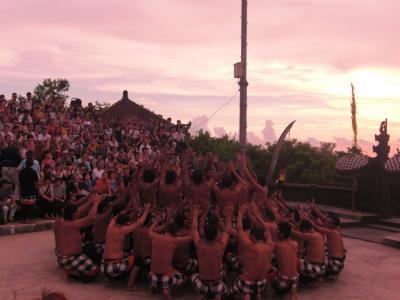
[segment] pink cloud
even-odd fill
[[[13,91],[24,93],[32,88],[45,77],[65,77],[71,80],[71,95],[88,100],[116,101],[123,89],[128,89],[132,98],[164,115],[187,121],[198,115],[209,116],[239,88],[232,76],[232,64],[240,59],[240,1],[222,0],[209,0],[97,1],[93,0],[64,2],[61,9],[58,2],[47,0],[3,0],[2,5],[0,52],[0,92],[8,95]],[[248,131],[261,136],[267,118],[274,121],[274,129],[279,134],[292,119],[298,120],[291,134],[301,141],[313,136],[316,140],[328,141],[339,135],[351,141],[351,125],[349,119],[349,97],[346,93],[353,71],[369,68],[377,72],[390,70],[400,75],[400,46],[396,38],[400,22],[397,13],[400,9],[400,2],[393,0],[344,1],[272,0],[268,1],[249,1],[249,88]],[[397,100],[400,96],[397,92],[379,102],[374,98],[359,97],[359,120],[360,138],[366,141],[372,140],[382,119],[389,116],[392,141],[398,139],[400,124],[396,113],[400,108]],[[209,128],[223,128],[228,132],[238,131],[238,101],[236,99],[209,121]],[[399,77],[393,77],[396,84]]]

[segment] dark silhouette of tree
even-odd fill
[[[55,79],[47,78],[48,79],[44,79],[42,83],[37,85],[35,89],[34,90],[34,96],[40,101],[44,101],[47,97],[52,96],[59,99],[61,98],[65,100],[69,97],[64,93],[69,90],[70,84],[68,80],[59,78]]]

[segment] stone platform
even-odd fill
[[[11,222],[8,223],[4,225],[0,225],[0,236],[27,233],[43,231],[49,230],[53,229],[54,224],[54,220],[34,219],[31,224],[25,224],[17,221]]]
[[[66,282],[57,264],[54,252],[54,238],[50,231],[19,235],[12,235],[0,237],[0,259],[1,263],[0,282],[0,300],[31,300],[39,297],[42,289],[46,288],[52,291],[63,292],[71,300],[108,300],[163,299],[158,295],[151,295],[148,284],[143,284],[139,292],[129,292],[124,289],[124,282],[111,287],[107,287],[101,275],[95,283],[85,284],[74,281]],[[346,238],[344,242],[348,252],[345,269],[336,282],[325,282],[317,289],[299,289],[299,299],[315,300],[319,299],[330,300],[344,299],[361,300],[377,300],[398,299],[398,283],[400,279],[400,273],[398,267],[400,263],[399,250],[377,244]],[[190,286],[189,286],[174,294],[174,299],[199,299]],[[268,299],[275,299],[287,300],[277,296],[270,289]]]

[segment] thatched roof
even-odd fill
[[[117,102],[111,106],[105,111],[103,112],[101,116],[104,121],[111,122],[137,121],[143,121],[145,122],[153,120],[161,120],[162,117],[149,110],[138,104],[128,98],[128,91],[125,90],[123,93],[123,97]]]

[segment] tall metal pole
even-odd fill
[[[240,138],[239,136],[240,144],[240,150],[243,154],[246,151],[247,139],[246,140],[247,126],[247,88],[248,84],[247,77],[247,4],[247,0],[242,0],[242,8],[241,31],[241,58],[242,76],[239,82],[240,90]]]

